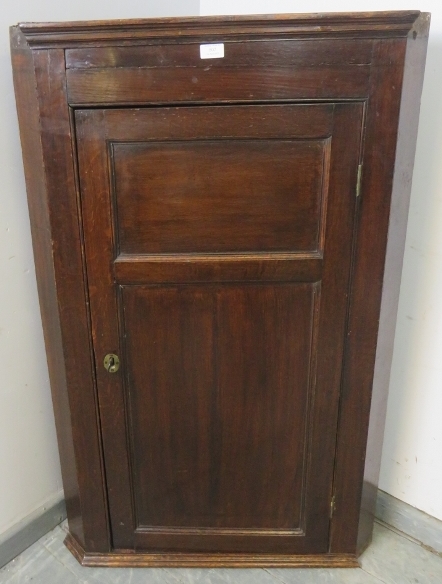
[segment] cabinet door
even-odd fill
[[[314,554],[327,552],[339,394],[346,326],[346,317],[356,202],[355,194],[363,112],[361,103],[166,107],[135,109],[76,110],[75,117],[78,146],[79,173],[92,331],[112,537],[115,549],[205,552]],[[107,371],[102,361],[109,352],[118,355],[121,367],[114,374]]]

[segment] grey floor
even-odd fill
[[[46,535],[10,563],[0,570],[0,584],[23,584],[29,582],[33,584],[206,584],[337,584],[442,584],[442,557],[432,553],[416,543],[384,526],[376,524],[373,542],[362,556],[360,569],[337,569],[331,570],[313,569],[145,569],[85,568],[80,566],[63,545],[64,534],[64,523]]]

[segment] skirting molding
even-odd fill
[[[86,566],[111,566],[116,562],[130,566],[200,566],[212,567],[231,566],[251,566],[332,567],[350,567],[358,565],[356,558],[352,556],[331,556],[318,558],[313,556],[301,556],[297,558],[291,556],[269,557],[245,556],[240,559],[236,557],[225,557],[220,563],[219,558],[197,555],[171,554],[167,556],[152,554],[122,554],[86,554],[79,544],[69,534],[65,543],[80,563]],[[442,522],[380,490],[377,497],[376,519],[390,526],[437,553],[442,554]],[[52,497],[46,504],[29,515],[0,536],[0,569],[66,518],[66,513],[62,490]]]
[[[43,505],[6,531],[0,535],[0,568],[17,556],[66,518],[66,512],[63,491],[59,491],[54,495]]]
[[[392,527],[437,553],[442,554],[442,521],[439,520],[397,499],[384,491],[378,490],[376,510],[376,518],[382,522]]]

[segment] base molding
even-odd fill
[[[442,555],[442,521],[429,515],[381,490],[378,490],[377,496],[376,513],[376,519],[402,533],[434,552]]]
[[[68,533],[65,539],[64,543],[81,565],[89,567],[185,567],[218,568],[224,567],[239,568],[272,567],[338,568],[351,568],[360,567],[355,555],[347,554],[301,555],[252,554],[224,554],[172,553],[138,553],[130,552],[90,553],[85,551],[72,535]]]
[[[16,557],[48,532],[53,529],[62,521],[66,518],[66,510],[63,491],[59,491],[46,500],[41,506],[16,524],[0,536],[0,568]]]

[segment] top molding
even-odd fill
[[[418,34],[428,28],[430,14],[417,11],[390,11],[380,12],[331,13],[201,17],[167,18],[49,23],[20,23],[17,27],[25,37],[27,43],[34,48],[69,47],[81,45],[112,44],[126,45],[155,43],[159,41],[180,42],[193,39],[216,40],[243,38],[277,37],[294,38],[343,37],[370,38],[405,37],[414,32]]]

